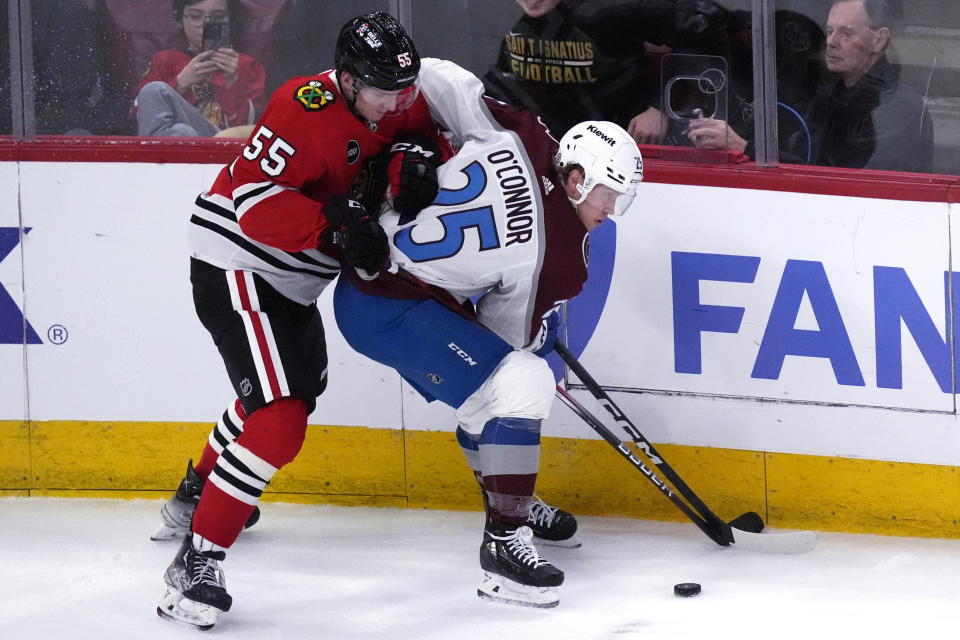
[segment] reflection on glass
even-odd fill
[[[0,136],[11,135],[12,125],[11,83],[9,45],[8,0],[0,0]]]
[[[278,16],[271,43],[267,77],[268,95],[279,86],[291,78],[298,76],[312,76],[334,67],[334,49],[340,28],[349,20],[355,16],[378,10],[389,11],[394,3],[387,0],[371,1],[341,0],[326,0],[319,2],[312,0],[287,0],[284,11]]]
[[[102,128],[96,119],[104,96],[104,84],[100,66],[101,43],[96,36],[94,15],[83,0],[60,0],[53,2],[34,0],[30,7],[33,42],[33,85],[35,129],[38,134],[88,135]]]

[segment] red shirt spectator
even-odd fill
[[[217,127],[221,130],[232,126],[255,123],[257,115],[262,112],[265,104],[265,69],[257,60],[239,52],[235,80],[229,84],[225,72],[216,72],[207,77],[205,82],[189,84],[184,90],[178,89],[178,76],[193,58],[187,53],[175,50],[164,50],[156,53],[151,60],[148,70],[137,88],[137,94],[148,82],[159,81],[167,83]]]

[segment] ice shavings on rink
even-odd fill
[[[234,606],[208,634],[220,638],[455,640],[730,638],[871,637],[946,637],[960,627],[960,541],[824,533],[815,551],[797,556],[773,556],[717,547],[691,524],[580,517],[583,547],[575,550],[544,547],[542,553],[567,573],[557,609],[539,610],[493,604],[476,598],[481,513],[266,504],[259,525],[241,535],[223,565]],[[178,544],[150,542],[162,501],[5,498],[0,499],[0,637],[39,640],[74,638],[144,640],[197,637],[196,631],[161,620],[154,611],[163,590],[162,574]],[[688,599],[673,596],[674,583],[700,582],[702,594]]]

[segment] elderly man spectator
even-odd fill
[[[890,41],[889,10],[886,0],[837,0],[831,9],[826,26],[827,41],[825,59],[828,70],[837,75],[837,81],[818,95],[811,108],[808,124],[811,128],[813,163],[820,165],[922,172],[930,172],[932,165],[933,143],[932,121],[919,93],[912,88],[899,82],[899,70],[888,61],[885,52]]]
[[[826,24],[825,64],[835,79],[821,87],[806,114],[806,121],[810,131],[810,139],[799,135],[790,141],[790,150],[798,157],[809,155],[811,164],[829,166],[919,172],[932,171],[933,139],[932,121],[920,94],[913,88],[899,82],[899,71],[884,55],[890,42],[890,9],[886,0],[834,0]],[[699,147],[746,148],[746,141],[732,132],[724,122],[705,120],[691,123],[689,138]]]

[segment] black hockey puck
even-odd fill
[[[701,585],[697,583],[679,583],[674,586],[674,595],[682,597],[691,597],[699,595],[701,591]]]

